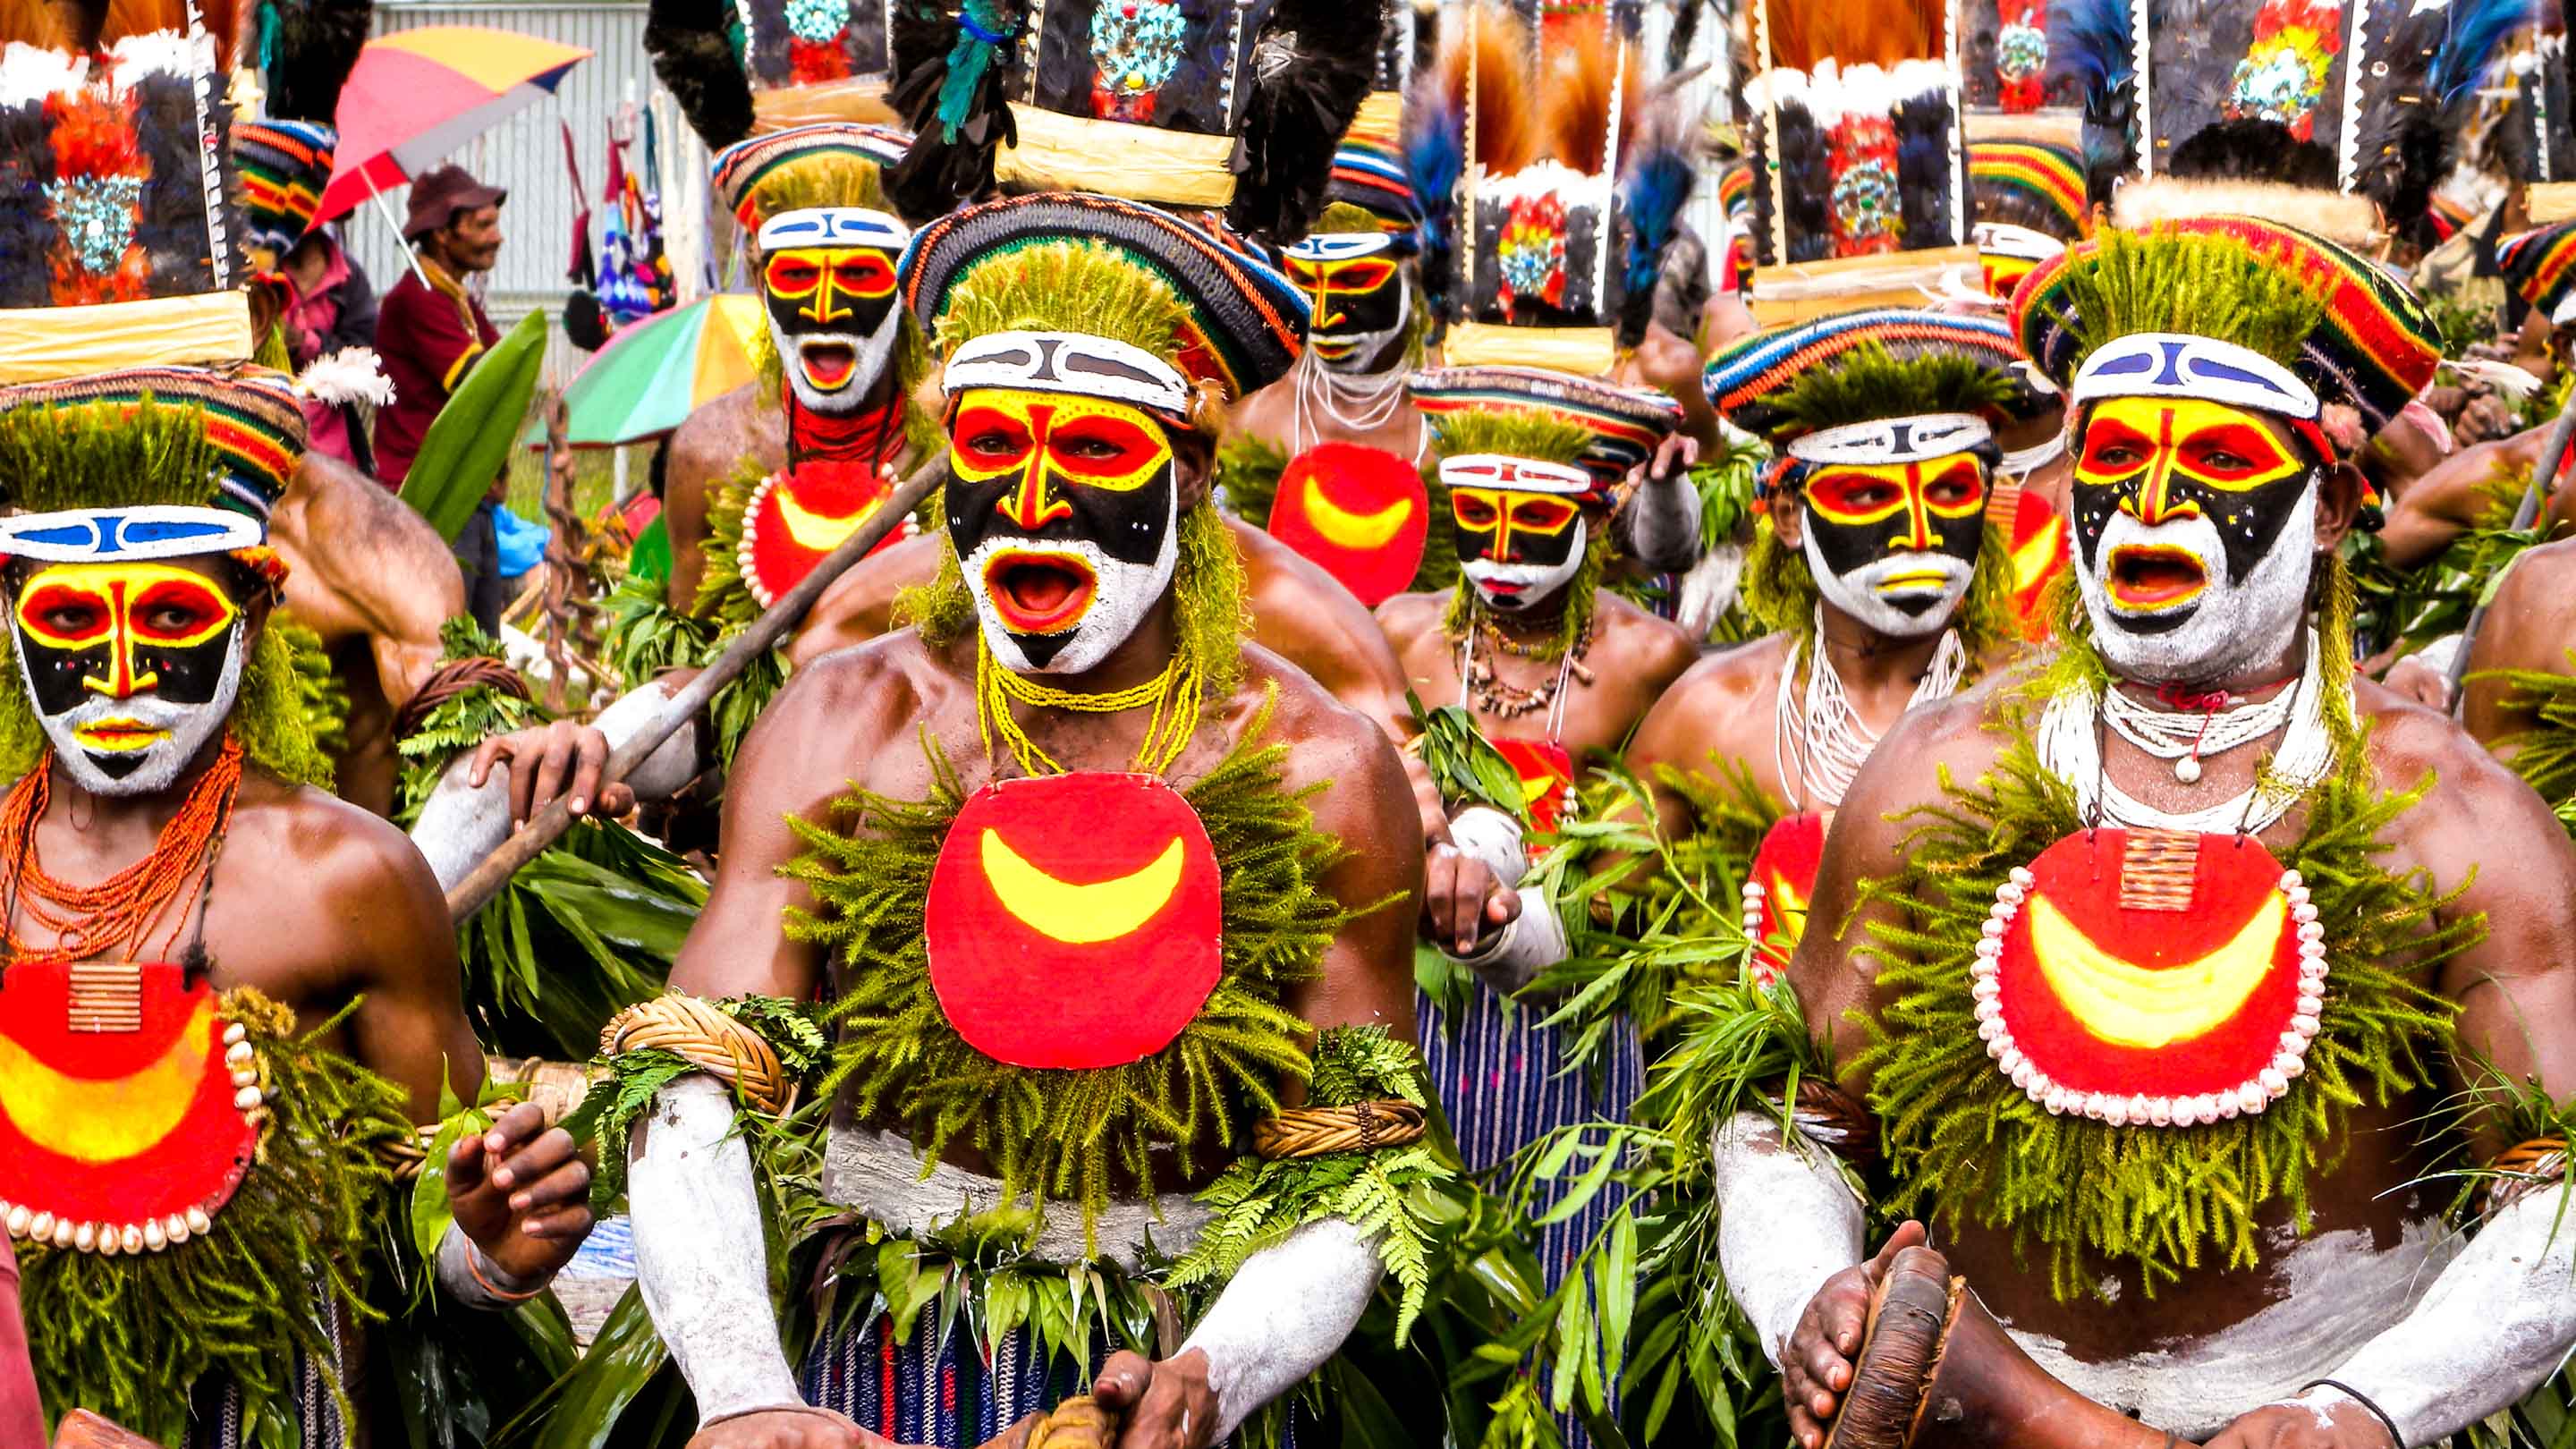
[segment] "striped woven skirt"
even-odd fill
[[[1417,992],[1418,1033],[1425,1065],[1467,1167],[1480,1173],[1496,1168],[1553,1130],[1601,1120],[1625,1121],[1645,1079],[1642,1045],[1633,1026],[1623,1015],[1604,1050],[1599,1070],[1564,1071],[1565,1032],[1537,1025],[1550,1011],[1543,1005],[1511,1003],[1479,985],[1454,1029],[1428,995]],[[1626,1197],[1625,1190],[1611,1184],[1580,1212],[1537,1230],[1535,1248],[1550,1292]],[[1591,1442],[1582,1424],[1568,1413],[1556,1416],[1567,1449],[1585,1449]],[[1564,1196],[1565,1182],[1561,1179],[1533,1185],[1534,1209],[1542,1214]],[[1617,1387],[1612,1384],[1610,1402],[1615,1412]]]
[[[1025,1325],[1006,1336],[988,1361],[972,1346],[972,1337],[962,1323],[953,1324],[945,1341],[940,1338],[936,1303],[923,1307],[904,1344],[894,1342],[890,1316],[880,1311],[859,1331],[822,1335],[801,1366],[800,1385],[808,1404],[841,1412],[865,1428],[902,1444],[967,1449],[996,1437],[1024,1416],[1045,1410],[1083,1390],[1110,1350],[1097,1345],[1091,1364],[1079,1366],[1063,1354],[1042,1362],[1035,1335]],[[1295,1449],[1299,1415],[1291,1413],[1284,1430],[1283,1449]]]

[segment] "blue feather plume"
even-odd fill
[[[2434,57],[2428,80],[2429,90],[2445,108],[2459,102],[2484,81],[2486,72],[2507,40],[2536,22],[2533,0],[2453,0],[2444,13],[2448,26]]]
[[[1663,255],[1675,238],[1678,222],[1693,185],[1693,171],[1689,158],[1680,147],[1661,146],[1634,156],[1620,185],[1620,201],[1631,229],[1626,250],[1624,285],[1632,295],[1653,288]]]
[[[1464,167],[1464,111],[1449,103],[1437,71],[1428,71],[1416,81],[1408,106],[1403,138],[1404,167],[1422,218],[1418,227],[1425,285],[1436,291],[1445,290],[1453,253],[1457,189]]]

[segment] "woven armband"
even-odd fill
[[[1879,1164],[1880,1144],[1875,1119],[1862,1103],[1830,1081],[1804,1074],[1800,1079],[1790,1120],[1801,1135],[1827,1150],[1855,1170],[1866,1173]],[[1778,1091],[1766,1088],[1764,1095],[1777,1105]]]
[[[1253,1125],[1253,1150],[1266,1161],[1291,1161],[1350,1151],[1405,1146],[1421,1140],[1425,1130],[1424,1107],[1402,1099],[1375,1099],[1342,1106],[1288,1108]]]
[[[601,1036],[601,1056],[613,1059],[627,1053],[656,1049],[673,1053],[732,1086],[743,1103],[770,1116],[784,1113],[793,1101],[795,1086],[768,1040],[711,1000],[673,993],[626,1008],[610,1021]]]
[[[2487,1180],[2481,1210],[2482,1216],[2492,1217],[2533,1194],[2565,1181],[2567,1174],[2567,1142],[2561,1137],[2543,1137],[2527,1140],[2498,1154],[2487,1166],[2493,1175]]]

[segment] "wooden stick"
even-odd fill
[[[814,566],[811,572],[733,639],[721,655],[674,695],[642,730],[612,751],[601,786],[623,779],[704,708],[708,702],[801,621],[827,587],[875,547],[936,487],[944,475],[945,456],[929,460],[903,481],[862,525]],[[545,804],[497,850],[446,893],[451,920],[460,924],[499,892],[510,876],[556,841],[574,822],[565,796]]]
[[[2554,422],[2540,463],[2536,465],[2513,520],[2512,531],[2528,530],[2535,522],[2544,499],[2555,479],[2576,427],[2576,392],[2571,393],[2568,403]],[[2488,613],[2489,603],[2482,601],[2474,606],[2447,674],[2454,717],[2462,713],[2465,695],[2464,682],[2472,647]]]

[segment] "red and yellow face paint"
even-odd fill
[[[2302,506],[2313,466],[2273,423],[2258,413],[2196,398],[2118,397],[2096,403],[2084,420],[2074,467],[2074,525],[2078,547],[2090,566],[2100,572],[2099,543],[2113,516],[2124,513],[2145,527],[2202,518],[2214,527],[2225,553],[2231,582],[2242,582],[2277,539],[2293,508]],[[2206,559],[2174,557],[2170,571],[2179,580],[2194,569],[2203,574],[2199,586],[2152,587],[2161,576],[2148,554],[2191,554],[2178,546],[2124,546],[2141,591],[2131,606],[2170,609],[2206,586]]]
[[[64,714],[94,696],[117,701],[148,693],[172,704],[202,704],[213,700],[242,611],[208,576],[166,563],[56,564],[33,575],[20,590],[16,606],[16,624],[37,709],[46,716]],[[76,733],[83,748],[111,754],[148,748],[168,733],[136,721],[108,718],[85,722]]]
[[[1985,470],[1976,455],[1964,452],[1904,463],[1825,465],[1812,472],[1803,485],[1807,527],[1814,531],[1819,551],[1836,575],[1850,575],[1895,553],[1943,553],[1973,561],[1979,544],[1987,495]],[[1882,588],[1908,587],[1891,575]]]
[[[1332,360],[1351,353],[1366,339],[1383,336],[1403,323],[1403,294],[1400,259],[1389,251],[1343,258],[1308,258],[1290,254],[1284,261],[1290,279],[1311,303],[1310,343],[1321,357]]]

